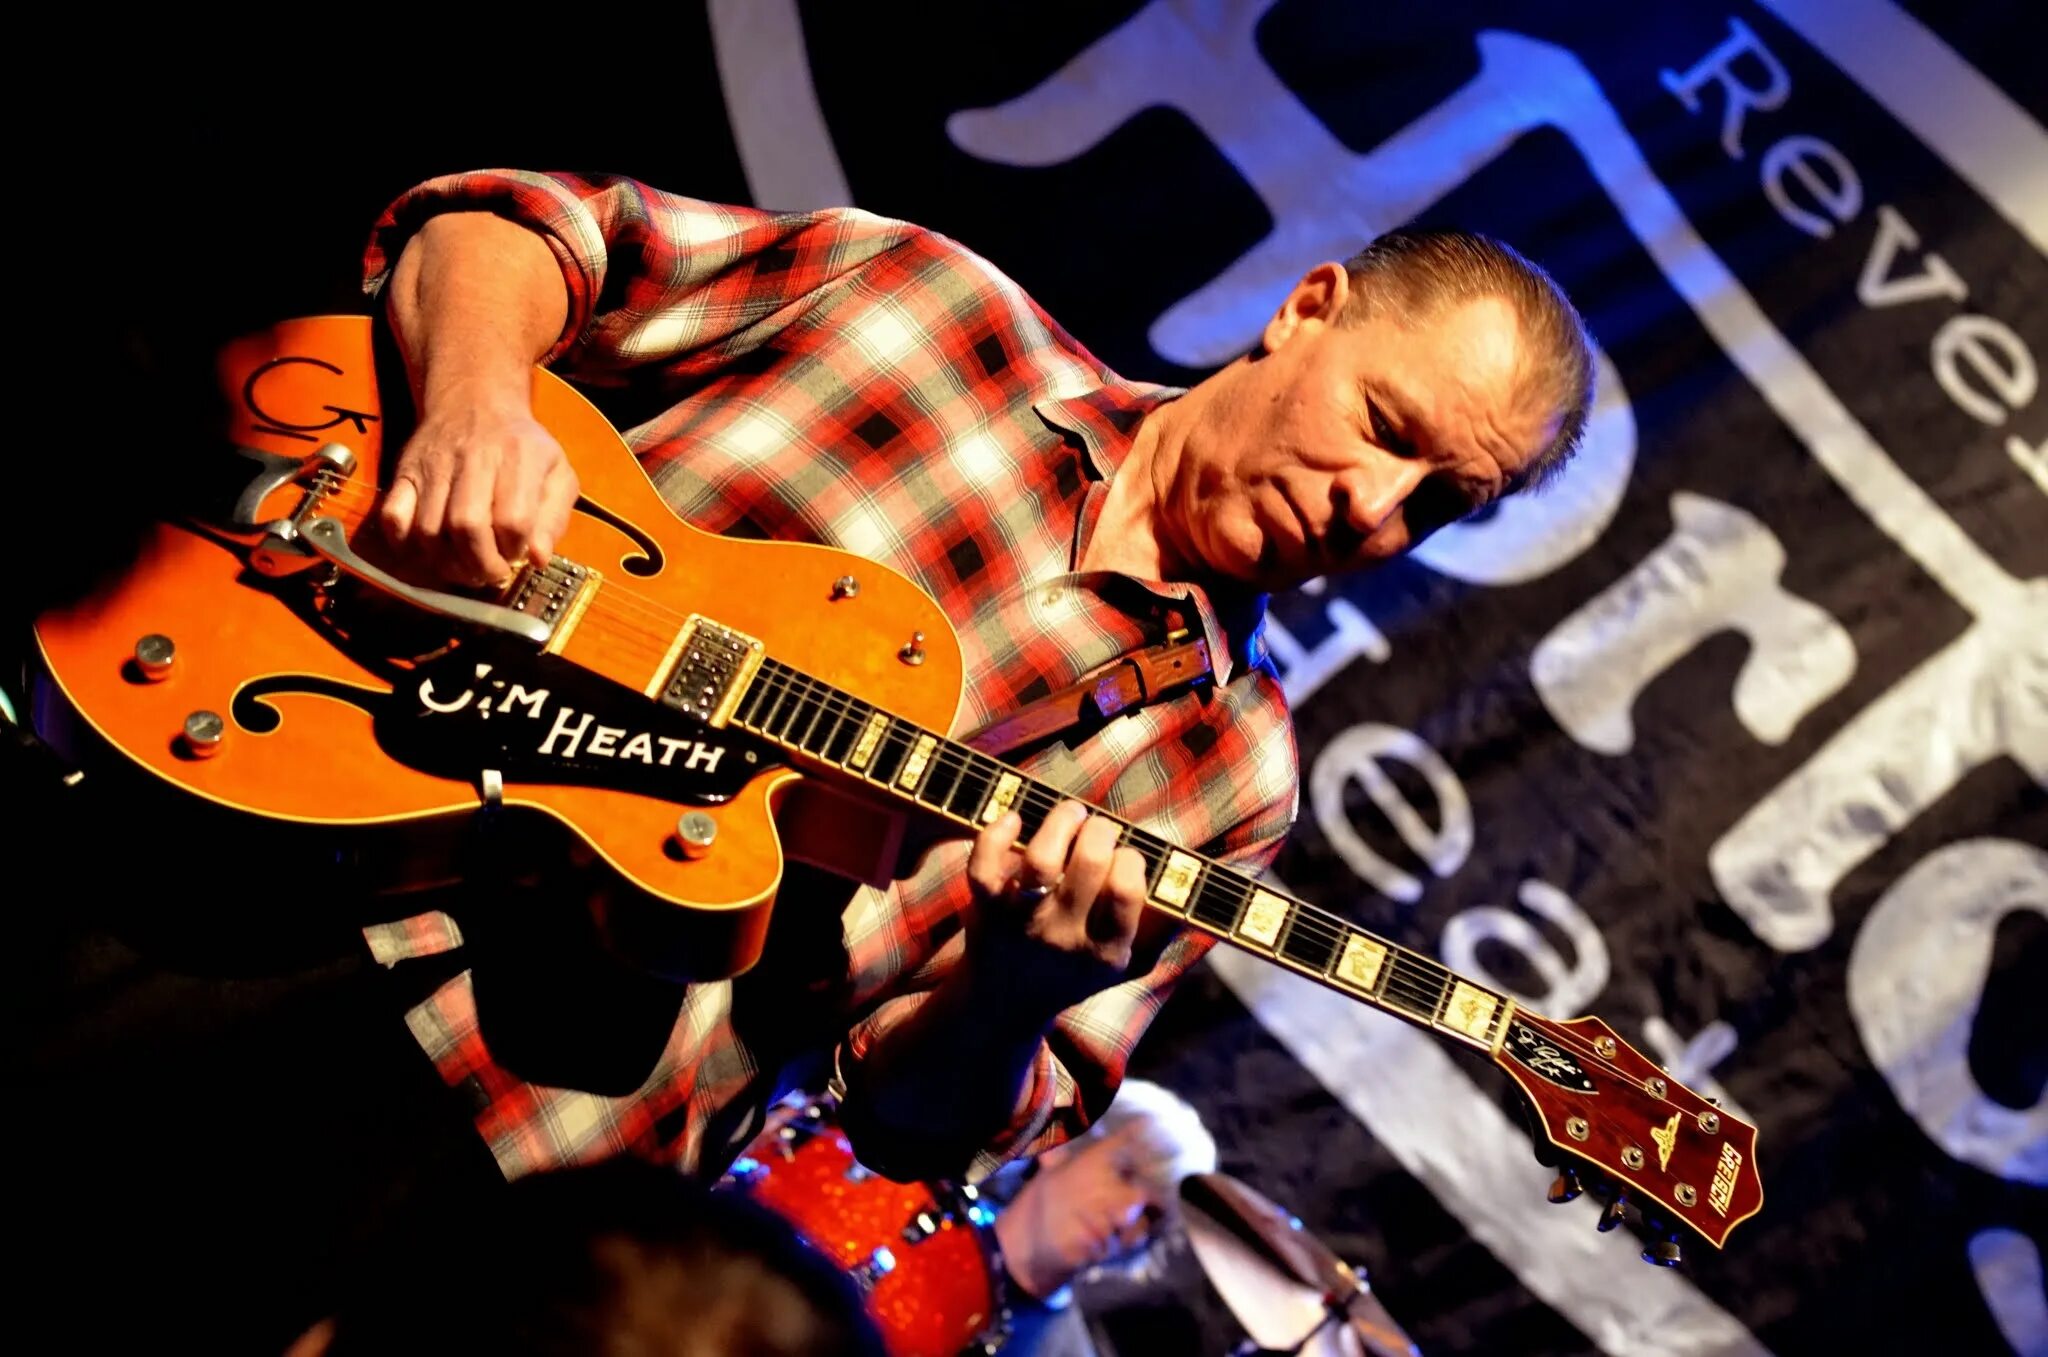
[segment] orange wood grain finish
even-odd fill
[[[43,661],[63,696],[103,740],[150,772],[194,794],[262,816],[338,826],[461,818],[480,804],[474,784],[426,774],[397,763],[376,742],[369,713],[334,698],[295,692],[264,698],[282,719],[268,734],[240,727],[232,717],[237,692],[265,675],[312,675],[382,694],[393,687],[305,615],[311,574],[274,582],[245,569],[243,543],[167,523],[154,528],[135,567],[103,592],[36,622]],[[556,550],[604,577],[557,652],[569,661],[643,692],[658,687],[678,631],[694,612],[763,640],[769,656],[933,731],[951,729],[964,676],[958,640],[937,605],[902,574],[830,547],[724,539],[684,524],[667,507],[624,443],[596,408],[548,372],[535,370],[534,413],[562,444],[581,480],[583,499],[654,540],[660,559],[652,574],[633,535],[580,508]],[[784,861],[772,814],[795,772],[766,772],[713,814],[720,834],[707,857],[685,861],[668,847],[679,807],[657,798],[593,787],[507,782],[504,804],[539,811],[566,824],[642,898],[633,907],[677,915],[676,952],[665,968],[695,976],[733,973],[753,961]],[[387,456],[368,318],[320,317],[288,322],[223,349],[218,371],[233,412],[232,442],[297,460],[318,445],[278,429],[335,423],[314,437],[346,443],[359,460],[349,487],[319,510],[354,529],[369,515]],[[177,737],[188,713],[216,711],[230,723],[218,755],[201,761],[182,754]],[[169,678],[142,683],[129,664],[137,640],[150,632],[170,635],[178,651]],[[296,486],[266,499],[264,516],[288,516],[302,493]],[[924,632],[925,663],[905,666],[896,652],[915,631]],[[854,598],[834,599],[832,582],[850,572],[861,584]],[[793,829],[828,846],[846,835]]]

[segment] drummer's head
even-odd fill
[[[1110,1107],[1087,1134],[1040,1154],[1034,1174],[999,1218],[999,1234],[1011,1275],[1036,1295],[1049,1297],[1087,1271],[1110,1270],[1144,1273],[1156,1254],[1150,1247],[1176,1214],[1179,1182],[1188,1175],[1216,1169],[1216,1145],[1191,1106],[1164,1088],[1142,1080],[1126,1080]]]

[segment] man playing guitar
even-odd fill
[[[1318,264],[1282,299],[1255,350],[1183,393],[1117,378],[983,259],[936,234],[858,211],[775,214],[698,202],[621,179],[488,171],[437,180],[406,193],[379,221],[366,267],[403,352],[420,411],[378,518],[398,558],[471,584],[548,555],[576,498],[577,476],[525,405],[536,361],[641,417],[625,435],[672,509],[700,528],[838,545],[898,568],[940,601],[962,637],[969,680],[956,729],[966,733],[1155,639],[1162,616],[1177,611],[1208,644],[1216,679],[1018,764],[1073,795],[1025,844],[1008,813],[885,892],[863,888],[839,916],[843,950],[794,975],[772,948],[757,976],[691,992],[652,1079],[627,1100],[528,1088],[492,1066],[461,982],[443,988],[413,1021],[448,1081],[482,1085],[478,1125],[507,1174],[622,1149],[714,1169],[737,1146],[714,1142],[713,1120],[741,1098],[763,1106],[779,1090],[757,1075],[827,1051],[860,1157],[898,1177],[943,1177],[1044,1148],[1078,1132],[1110,1099],[1133,1044],[1176,980],[1207,948],[1200,935],[1141,922],[1145,874],[1090,802],[1252,871],[1276,852],[1296,807],[1296,770],[1283,697],[1257,638],[1265,592],[1393,558],[1445,523],[1530,483],[1568,457],[1584,425],[1591,385],[1589,347],[1576,313],[1544,274],[1501,245],[1463,235],[1391,237],[1349,264]],[[749,983],[768,979],[820,995],[817,1024],[762,1051],[748,1045]],[[446,930],[417,923],[372,934],[374,950],[390,961],[452,942]]]
[[[1318,263],[1279,302],[1253,350],[1183,392],[1113,374],[987,261],[935,233],[852,209],[780,214],[697,201],[619,177],[489,170],[428,181],[402,195],[376,222],[364,278],[397,345],[416,418],[357,534],[362,550],[409,580],[480,590],[551,559],[578,502],[579,474],[532,405],[538,363],[598,402],[673,513],[707,533],[836,547],[902,576],[935,602],[956,635],[965,689],[946,735],[987,732],[1178,631],[1201,645],[1214,681],[1142,697],[1002,752],[1018,773],[1066,798],[1027,822],[1013,809],[976,819],[974,839],[901,855],[901,880],[861,885],[789,864],[759,959],[735,979],[683,985],[617,973],[552,942],[493,880],[367,927],[353,965],[388,973],[407,994],[384,1030],[409,1064],[392,1077],[447,1086],[432,1115],[456,1124],[411,1171],[422,1182],[482,1144],[492,1180],[626,1153],[715,1176],[785,1090],[830,1082],[861,1161],[903,1181],[971,1177],[1079,1135],[1111,1101],[1138,1036],[1212,936],[1147,908],[1148,874],[1116,820],[1247,874],[1271,861],[1295,813],[1298,775],[1285,700],[1258,638],[1266,593],[1393,558],[1442,525],[1554,471],[1577,445],[1590,403],[1591,347],[1575,311],[1544,273],[1501,244],[1458,233],[1393,234],[1346,263]],[[584,1009],[629,1008],[652,1041],[600,1078],[534,1061],[492,1021],[492,960],[509,957],[538,1026],[599,1057],[616,1043],[561,1034]],[[1364,951],[1341,950],[1314,962],[1368,999]],[[891,643],[887,665],[923,663],[922,632]],[[341,1040],[317,1077],[366,1074]],[[317,1107],[298,1068],[275,1068],[272,1083]],[[191,1258],[194,1286],[228,1286],[232,1271]],[[238,1125],[235,1134],[286,1158],[282,1137]],[[1494,1000],[1485,1030],[1497,1049],[1512,1009]],[[292,1254],[249,1241],[265,1263],[288,1269]],[[857,569],[831,589],[848,600],[865,586]],[[210,1148],[230,1175],[238,1162],[229,1141]],[[164,1119],[174,1126],[213,1110],[203,1102]],[[375,1216],[389,1203],[335,1195]]]

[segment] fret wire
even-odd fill
[[[977,815],[1000,774],[1001,765],[972,754],[964,763],[960,776],[945,803],[946,807],[971,825],[978,825]],[[962,811],[953,804],[970,784],[974,789],[970,804]]]
[[[947,795],[958,782],[960,769],[941,759],[940,755],[944,745],[934,747],[931,758],[926,767],[921,781],[914,798],[927,807],[952,818],[946,806]],[[955,775],[946,783],[947,791],[932,799],[928,794],[932,792],[938,780],[936,774],[943,769],[951,772]]]
[[[1375,988],[1379,998],[1402,998],[1418,1012],[1426,1006],[1431,1023],[1459,977],[1426,957],[1356,927],[1303,901],[1282,897],[1288,903],[1288,916],[1274,947],[1274,957],[1285,959],[1285,943],[1297,933],[1331,944],[1332,958],[1322,977],[1328,980],[1348,938],[1356,935],[1384,949],[1388,958],[1387,971]],[[842,718],[858,700],[775,661],[765,661],[759,687],[781,689],[778,698],[797,696],[799,708],[806,701],[817,701],[820,711],[833,711]],[[1196,853],[1199,874],[1190,895],[1195,899],[1228,886],[1237,892],[1231,924],[1206,923],[1193,917],[1193,905],[1181,919],[1226,938],[1232,938],[1255,884],[1222,864],[1208,862]],[[922,790],[931,789],[933,771],[942,768],[956,775],[948,785],[947,800],[985,757],[965,745],[937,737]],[[1056,789],[1026,778],[1013,807],[1026,822],[1026,838],[1037,829],[1030,819],[1034,813],[1040,819],[1066,797]],[[1163,866],[1171,852],[1184,850],[1121,820],[1125,829],[1120,839]],[[914,724],[890,715],[869,769],[878,771],[886,745],[900,735],[906,750],[924,730]],[[771,708],[763,727],[772,726],[783,712],[780,699]],[[943,807],[924,802],[922,792],[911,798],[952,818],[964,818]],[[1472,988],[1499,1001],[1506,997],[1476,983]],[[990,761],[1000,771],[1009,767]],[[1148,891],[1157,883],[1148,879]]]
[[[799,752],[810,753],[809,742],[816,731],[819,720],[823,717],[828,709],[826,702],[817,699],[813,704],[809,722],[805,727],[803,734],[790,741],[791,746]]]
[[[815,725],[802,746],[805,752],[815,757],[823,759],[851,714],[851,707],[845,708],[826,708],[830,718],[824,729],[822,738],[813,746],[811,737],[819,733]]]
[[[827,762],[835,764],[843,769],[862,733],[874,714],[874,709],[863,702],[854,701],[840,718],[819,756]],[[832,751],[839,745],[842,732],[846,735],[844,746],[836,756]]]

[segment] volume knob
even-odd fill
[[[137,672],[146,682],[157,682],[169,677],[175,658],[175,646],[170,637],[159,633],[151,633],[140,638],[134,647],[134,659]]]
[[[219,752],[225,734],[225,722],[219,714],[209,710],[198,710],[189,714],[183,723],[181,737],[184,748],[189,756],[198,759],[210,758]]]
[[[673,836],[676,844],[685,858],[693,860],[702,858],[710,851],[717,834],[717,822],[709,815],[701,811],[688,811],[678,818]]]

